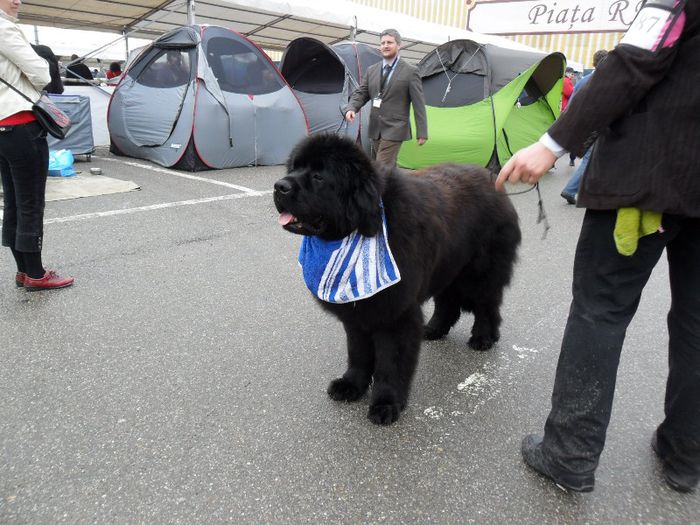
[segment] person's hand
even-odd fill
[[[350,110],[345,113],[345,118],[347,121],[352,123],[354,121],[356,114],[354,111]]]
[[[420,146],[424,145],[427,141],[427,138],[418,138],[417,141],[418,145]]]
[[[534,184],[553,166],[557,158],[552,151],[539,142],[537,142],[517,152],[502,168],[496,180],[495,185],[497,190],[502,191],[505,182],[515,183],[520,182]]]

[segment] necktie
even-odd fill
[[[392,66],[386,63],[383,67],[382,75],[380,85],[380,92],[383,92],[390,72],[391,72]]]

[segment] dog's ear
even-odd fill
[[[357,225],[357,229],[360,234],[366,237],[372,237],[376,235],[382,226],[382,217],[380,205],[380,194],[374,180],[369,180],[362,184],[358,185],[352,197],[352,204],[349,208],[348,213],[355,216],[349,217],[351,223]]]

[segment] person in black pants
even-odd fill
[[[626,331],[637,309],[644,286],[665,248],[669,268],[671,307],[667,315],[669,368],[664,408],[665,418],[652,434],[651,447],[660,460],[665,482],[676,491],[693,492],[700,481],[700,181],[700,120],[700,60],[700,2],[689,0],[659,0],[643,5],[627,33],[540,141],[516,153],[502,169],[495,184],[500,189],[506,181],[536,183],[558,157],[570,151],[580,156],[595,139],[596,143],[576,204],[586,209],[574,261],[573,298],[560,352],[552,398],[552,407],[542,435],[526,435],[521,448],[525,464],[566,489],[585,492],[594,489],[594,474],[603,449],[611,413],[618,365]]]
[[[43,223],[48,162],[48,149],[45,132],[36,120],[31,110],[32,104],[5,84],[0,82],[0,173],[2,182],[4,204],[2,228],[2,245],[10,248],[17,265],[15,280],[16,285],[30,291],[62,288],[73,284],[73,277],[60,277],[53,271],[44,270],[42,261]],[[37,55],[16,23],[20,2],[13,0],[0,0],[0,77],[9,84],[32,100],[39,99],[39,90],[50,82],[49,64]]]

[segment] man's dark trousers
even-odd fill
[[[612,406],[618,365],[626,330],[637,309],[643,288],[665,247],[667,252],[672,302],[667,318],[669,334],[669,371],[665,403],[665,420],[658,429],[659,435],[673,456],[669,461],[680,461],[684,469],[700,470],[700,218],[689,218],[664,214],[662,221],[664,232],[642,237],[634,255],[628,257],[617,253],[613,235],[617,212],[586,210],[575,258],[573,285],[573,299],[562,343],[552,398],[552,409],[545,426],[544,451],[555,465],[572,472],[585,473],[594,471],[603,448]]]

